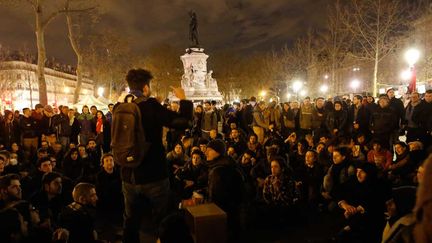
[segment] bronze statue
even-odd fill
[[[191,11],[189,14],[191,19],[190,21],[189,28],[189,35],[190,43],[191,47],[199,47],[198,32],[198,24],[197,17],[195,12]]]

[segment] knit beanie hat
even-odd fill
[[[219,139],[216,139],[211,141],[207,144],[207,148],[210,148],[214,150],[221,155],[224,155],[226,151],[226,147],[224,142],[223,141]]]

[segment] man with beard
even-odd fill
[[[95,209],[98,198],[96,192],[95,185],[88,183],[78,183],[74,188],[72,194],[74,202],[70,204],[63,210],[59,216],[59,226],[66,229],[70,232],[69,241],[70,243],[79,242],[95,242],[97,239],[97,234],[94,226],[95,214],[96,210]]]
[[[7,207],[8,206],[12,203],[16,201],[18,201],[22,199],[22,191],[21,186],[20,179],[19,175],[15,174],[8,174],[0,178],[0,210]]]
[[[57,225],[58,216],[61,210],[65,205],[63,204],[63,200],[61,196],[62,190],[62,177],[59,173],[53,172],[49,172],[44,175],[41,182],[42,186],[40,191],[36,193],[34,197],[30,200],[35,207],[39,210],[41,221],[42,223],[46,223],[54,227]]]

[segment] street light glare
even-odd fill
[[[297,93],[303,86],[303,83],[300,81],[294,81],[292,86],[293,90],[293,91]]]
[[[360,85],[360,81],[357,79],[353,79],[355,80],[352,80],[350,86],[352,87],[350,88],[357,89]]]
[[[69,87],[65,87],[64,90],[65,93],[69,93],[70,92],[70,88]]]
[[[288,92],[286,96],[288,100],[289,99],[291,98],[291,94],[289,93]]]
[[[265,95],[266,97],[266,90],[265,92],[264,90],[260,92],[260,96],[264,97]]]
[[[324,84],[325,85],[321,85],[320,90],[322,93],[326,93],[328,90],[328,86]]]
[[[406,51],[405,56],[405,58],[407,62],[410,66],[413,66],[418,60],[420,56],[420,51],[416,49],[413,48]]]

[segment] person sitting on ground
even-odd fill
[[[176,143],[173,150],[169,152],[166,156],[167,161],[170,168],[170,176],[173,177],[185,164],[189,159],[189,158],[184,152],[183,145],[180,143]]]
[[[197,150],[192,152],[191,156],[191,160],[186,163],[179,171],[176,175],[176,179],[180,181],[181,183],[182,198],[189,198],[192,196],[192,192],[198,190],[202,189],[207,186],[208,176],[208,169],[202,160],[202,155],[201,151]]]
[[[406,143],[402,142],[395,143],[395,149],[396,159],[389,167],[389,178],[396,184],[402,184],[406,185],[411,183],[414,174],[415,168],[410,158],[408,147]]]
[[[37,160],[36,165],[37,169],[35,173],[36,174],[33,174],[31,182],[31,188],[32,186],[30,193],[32,193],[25,198],[30,198],[40,190],[42,186],[42,180],[43,176],[47,173],[52,172],[52,168],[51,161],[49,157],[43,157]]]
[[[294,172],[294,177],[296,181],[296,185],[300,188],[301,195],[301,199],[307,204],[309,208],[316,209],[321,198],[320,191],[321,186],[324,175],[324,171],[322,166],[317,162],[318,158],[317,152],[312,150],[307,150],[305,158],[305,163],[297,168]]]
[[[267,176],[271,175],[271,158],[275,157],[277,156],[277,152],[275,148],[269,148],[268,150],[267,148],[266,159],[261,160],[252,168],[250,173],[256,184],[256,188],[258,189],[258,192],[262,192],[262,189],[264,185],[264,182],[267,177]],[[262,198],[262,194],[260,193],[256,196],[259,197],[256,199],[260,200]]]
[[[217,139],[209,142],[206,152],[207,164],[209,168],[208,183],[208,201],[214,203],[227,213],[229,234],[234,238],[239,232],[240,222],[239,222],[241,202],[245,199],[243,198],[244,192],[244,184],[241,172],[237,169],[234,161],[225,155],[226,149],[224,142]]]
[[[368,152],[367,156],[367,160],[368,162],[376,165],[379,170],[383,171],[387,171],[392,163],[392,155],[390,151],[384,148],[383,149],[382,143],[378,140],[376,139],[371,142],[373,147],[373,149]]]
[[[115,165],[113,156],[111,153],[107,153],[102,156],[101,161],[102,170],[97,174],[96,179],[96,189],[98,193],[98,208],[106,212],[121,211],[123,202],[123,195],[121,191],[121,183],[120,174],[118,169]]]
[[[355,168],[351,163],[348,158],[349,154],[348,149],[343,147],[333,148],[333,157],[332,155],[333,163],[324,177],[322,189],[322,196],[327,200],[328,204],[328,208],[331,212],[336,208],[337,198],[339,198],[342,192],[345,185],[350,179],[351,177],[355,176]]]
[[[412,227],[415,222],[415,217],[412,212],[415,205],[416,195],[416,188],[409,186],[404,186],[393,189],[391,198],[386,202],[387,212],[387,222],[383,232],[382,243],[399,242],[404,242],[402,232],[406,230],[407,227]]]
[[[67,177],[75,184],[79,182],[83,176],[83,165],[79,157],[79,153],[77,148],[73,148],[66,154],[62,164],[63,164],[64,174]]]
[[[270,158],[271,164],[271,174],[265,179],[263,187],[263,197],[265,202],[270,206],[280,208],[288,207],[294,204],[295,200],[299,198],[295,198],[295,185],[294,181],[290,178],[291,176],[286,167],[284,159],[282,157]]]
[[[60,213],[59,218],[59,226],[66,229],[70,232],[69,241],[71,243],[96,242],[97,238],[97,234],[95,230],[94,224],[95,218],[95,209],[98,198],[94,184],[86,183],[78,183],[74,188],[72,194],[74,202],[70,204]]]
[[[378,169],[374,164],[368,163],[364,163],[357,168],[356,177],[350,178],[349,182],[345,184],[338,199],[338,206],[344,210],[344,215],[347,220],[347,225],[338,236],[340,242],[379,242],[383,231],[385,220],[384,216],[385,206],[385,202],[390,198],[391,192],[391,185],[385,181],[378,178]]]
[[[57,223],[58,216],[65,204],[61,196],[62,190],[62,178],[61,174],[54,172],[47,172],[42,178],[42,187],[30,200],[32,203],[39,211],[41,222],[42,224],[47,225],[52,228],[56,228],[58,221]]]
[[[23,216],[14,208],[8,208],[6,209],[0,210],[0,225],[3,227],[0,227],[0,242],[5,242],[18,243],[22,241],[28,234],[28,229],[25,222],[24,223]]]
[[[16,174],[7,174],[7,175],[0,177],[0,210],[5,208],[14,202],[22,199],[22,192],[20,180],[20,176]]]

